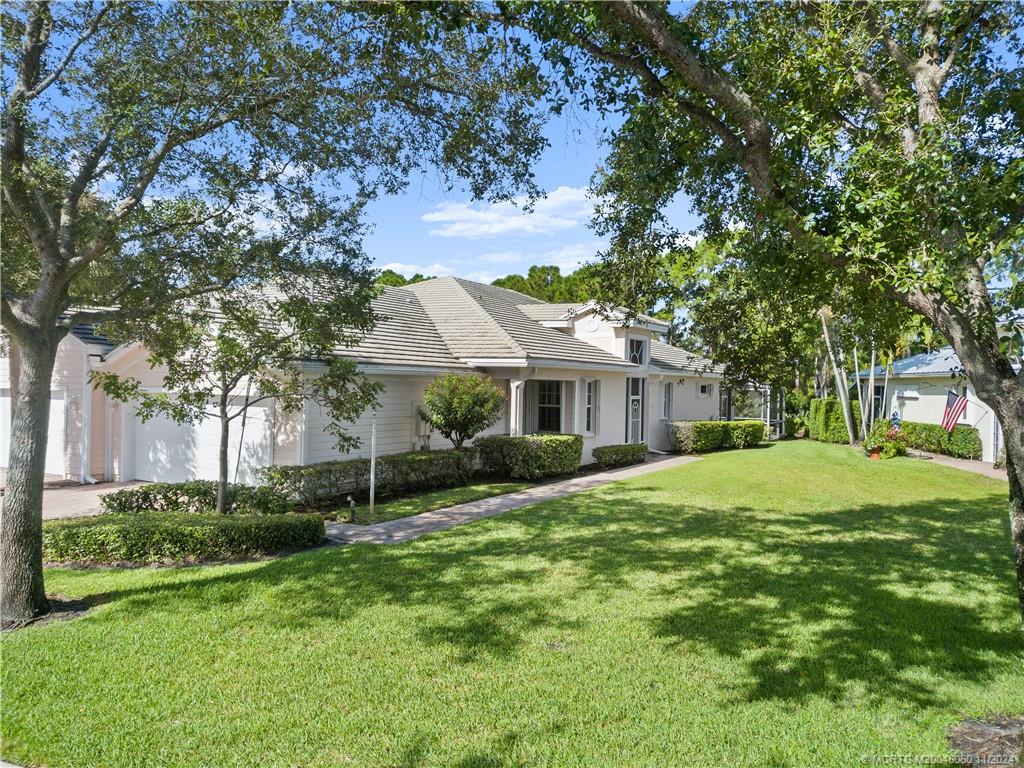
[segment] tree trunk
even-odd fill
[[[219,414],[221,425],[219,452],[219,465],[216,510],[218,514],[227,514],[228,453],[229,443],[229,431],[230,423],[228,417],[226,396],[222,396],[219,405]]]
[[[1009,486],[1009,510],[1012,544],[1014,552],[1019,605],[1022,623],[1024,625],[1024,388],[1021,374],[1015,374],[1006,358],[999,355],[998,350],[989,350],[976,343],[977,339],[958,332],[960,328],[950,327],[951,342],[979,398],[993,409],[998,417],[1003,430]]]
[[[874,398],[875,380],[875,370],[877,358],[876,349],[873,341],[872,343],[868,384],[868,395],[867,399],[868,403],[867,418],[865,429],[863,436],[865,439],[873,427],[875,416]]]
[[[848,395],[845,370],[838,364],[832,345],[824,308],[819,314],[822,325],[824,338],[829,359],[833,370],[838,397],[843,411],[844,421],[847,430],[850,445],[855,445],[856,441]]]
[[[51,380],[59,338],[36,334],[10,342],[18,345],[19,369],[17,393],[11,427],[9,463],[0,530],[0,626],[17,626],[46,612],[49,607],[45,592],[42,564],[42,495],[49,421]]]
[[[1017,451],[1011,452],[1007,443],[1006,458],[1006,464],[1009,480],[1009,512],[1011,532],[1016,568],[1017,588],[1022,624],[1024,624],[1024,476],[1024,469],[1018,459],[1012,454],[1020,454],[1019,445]]]

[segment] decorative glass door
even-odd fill
[[[628,425],[627,442],[634,444],[642,443],[644,438],[643,431],[643,378],[629,378],[628,383],[627,416]]]

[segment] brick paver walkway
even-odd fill
[[[520,491],[462,504],[413,516],[370,525],[359,525],[344,523],[326,523],[327,537],[330,541],[341,544],[360,543],[388,544],[401,542],[529,505],[561,497],[617,481],[671,468],[701,460],[695,456],[668,456],[653,458],[642,464],[541,485]]]

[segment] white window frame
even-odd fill
[[[599,428],[600,404],[600,381],[596,379],[583,379],[581,396],[582,414],[582,430],[583,434],[591,436],[598,434]]]
[[[556,380],[537,380],[537,424],[536,429],[538,434],[563,434],[563,425],[565,402],[564,382]],[[546,410],[550,411],[556,409],[558,412],[558,427],[557,431],[545,430],[541,430],[541,413]],[[543,385],[555,385],[551,388],[553,393],[557,398],[557,404],[546,403],[542,402],[541,390]]]
[[[672,420],[674,400],[674,391],[673,382],[668,381],[663,383],[662,402],[662,421]]]
[[[714,389],[713,383],[709,382],[699,382],[696,393],[697,397],[703,399],[707,399],[713,397]]]
[[[970,410],[970,397],[969,388],[966,384],[961,387],[961,393],[967,400],[967,402],[963,412],[960,417],[959,422],[963,423],[965,422],[969,422],[968,413]]]
[[[647,364],[649,360],[649,339],[641,336],[628,336],[626,342],[626,360],[632,363],[643,366]],[[633,360],[632,346],[634,341],[641,343],[641,359],[638,363]]]

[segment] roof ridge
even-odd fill
[[[433,292],[434,287],[445,284],[451,284],[463,295],[474,317],[480,321],[484,322],[510,347],[514,354],[526,357],[526,351],[469,292],[462,283],[461,279],[449,276],[442,276],[406,286],[410,291],[416,295],[427,316],[440,333],[442,341],[454,357],[463,360],[472,359],[459,353],[450,343],[442,327],[441,319],[432,302],[423,301],[424,290]],[[475,285],[484,285],[470,281],[465,281]]]
[[[525,357],[527,356],[527,351],[497,320],[472,294],[470,294],[463,282],[461,278],[452,278],[461,290],[470,301],[475,311],[481,314],[511,345],[511,346]],[[472,281],[464,281],[474,285],[485,285]]]

